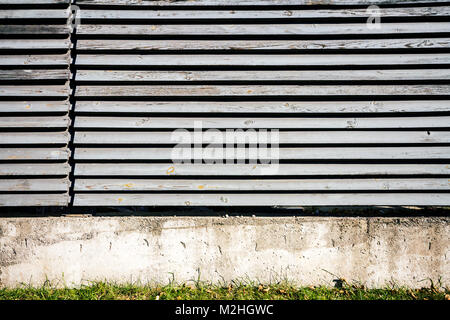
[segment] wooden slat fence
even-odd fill
[[[73,4],[79,7],[80,20],[74,31],[59,23],[68,18],[67,0],[29,1],[30,7],[16,5],[24,1],[2,0],[0,4],[11,4],[13,9],[0,10],[0,19],[9,23],[0,26],[0,50],[6,52],[1,56],[0,116],[0,174],[6,178],[0,181],[0,205],[147,206],[278,206],[395,205],[450,206],[450,4],[440,0],[257,0],[188,0],[174,1],[116,0],[76,0]],[[259,151],[249,145],[234,151],[243,151],[244,163],[236,153],[225,154],[230,163],[212,163],[223,144],[207,134],[208,129],[224,133],[228,130],[277,130],[278,152],[263,159],[273,163],[254,161]],[[203,150],[211,153],[202,159],[194,152],[195,163],[173,163],[174,129],[194,135],[200,123],[203,131]],[[73,114],[69,115],[70,75],[72,79]],[[73,177],[70,201],[68,177],[71,168]],[[74,60],[69,60],[71,43]]]
[[[77,0],[82,9],[81,24],[77,30],[75,146],[75,205],[268,205],[448,205],[450,201],[448,173],[450,153],[448,129],[449,123],[450,7],[444,1],[237,1],[203,0],[185,1]],[[277,172],[264,171],[265,164],[175,164],[171,162],[173,142],[172,131],[181,128],[192,131],[199,121],[204,129],[279,129],[279,165]],[[381,28],[369,28],[367,8],[369,4],[380,5]]]
[[[69,202],[69,178],[70,168],[69,163],[70,151],[68,147],[70,139],[69,129],[70,63],[71,30],[68,21],[70,14],[69,1],[61,0],[47,1],[43,0],[37,1],[26,0],[20,1],[0,0],[0,187],[0,206],[67,206]]]

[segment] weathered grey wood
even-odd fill
[[[450,159],[450,146],[417,147],[417,143],[450,143],[450,131],[435,131],[431,128],[449,128],[450,117],[414,115],[371,117],[299,117],[280,118],[279,113],[449,112],[450,105],[448,100],[418,100],[414,97],[400,101],[354,101],[360,96],[412,95],[438,99],[450,94],[450,86],[443,84],[377,86],[349,85],[331,86],[297,85],[255,86],[235,85],[201,86],[124,86],[77,86],[79,98],[91,97],[91,101],[76,101],[75,112],[93,112],[77,116],[75,142],[84,146],[75,149],[75,160],[85,159],[91,163],[76,163],[75,205],[324,205],[450,205],[449,164],[335,164],[333,159],[438,159],[444,161]],[[343,49],[450,48],[450,39],[436,36],[450,32],[449,22],[382,23],[382,29],[370,29],[364,24],[284,24],[184,25],[164,24],[173,19],[258,19],[338,17],[366,17],[365,8],[353,9],[330,8],[307,10],[299,5],[319,3],[307,0],[260,0],[257,5],[296,5],[295,10],[229,10],[220,6],[239,5],[256,5],[255,1],[194,0],[190,1],[78,0],[82,18],[119,19],[155,19],[158,25],[79,25],[78,34],[128,34],[157,35],[185,34],[302,35],[370,34],[433,33],[432,37],[395,39],[271,40],[115,40],[107,39],[79,40],[76,48],[82,50],[180,50],[179,54],[164,55],[78,54],[78,81],[159,81],[282,81],[449,80],[450,72],[440,64],[450,64],[450,54],[423,51],[419,54],[353,54],[289,54],[217,55],[181,54],[183,50],[314,50]],[[0,132],[0,159],[14,163],[0,163],[0,175],[11,175],[17,178],[0,180],[0,191],[42,191],[40,195],[30,194],[0,196],[0,205],[67,205],[69,201],[67,179],[60,178],[44,179],[40,176],[67,176],[71,169],[67,163],[23,164],[13,160],[69,160],[68,148],[10,148],[6,145],[67,144],[68,117],[39,117],[0,117],[0,128],[60,128],[61,132]],[[330,159],[329,164],[282,164],[278,166],[250,165],[177,165],[169,163],[121,163],[120,159],[133,160],[167,160],[173,148],[139,148],[133,144],[170,143],[171,132],[149,132],[144,129],[195,128],[195,121],[201,121],[202,128],[259,128],[312,129],[308,131],[280,132],[280,143],[328,144],[322,147],[280,148],[281,159]],[[45,70],[47,65],[69,65],[70,55],[0,56],[0,66],[40,65],[43,70],[35,71],[13,69],[0,71],[0,80],[31,79],[68,79],[66,70]],[[0,32],[12,34],[36,33],[37,39],[20,40],[6,39],[0,41],[0,49],[71,48],[68,40],[38,39],[41,33],[56,34],[70,31],[66,26],[0,26]],[[284,66],[341,66],[339,71],[247,71],[186,71],[142,71],[108,70],[114,66],[174,66],[192,66]],[[345,96],[349,101],[335,101],[331,98],[313,102],[267,101],[202,102],[170,102],[171,96],[222,96]],[[0,112],[25,112],[68,111],[68,102],[1,101]],[[0,96],[67,97],[70,89],[58,91],[57,86],[0,86]],[[399,6],[380,10],[381,17],[450,16],[449,7]],[[193,118],[132,116],[134,112],[149,113],[209,112],[220,113],[269,113],[265,118],[207,116]],[[67,17],[69,10],[31,10],[0,11],[0,19]],[[90,10],[88,4],[122,5],[174,6],[173,10]],[[327,0],[318,2],[338,4],[431,3],[427,0],[421,2],[384,0]],[[102,96],[140,97],[162,96],[168,101],[100,101]],[[383,128],[423,128],[425,131],[315,131],[321,129]],[[245,190],[319,191],[312,194],[248,194]],[[400,147],[351,147],[355,143],[392,143],[411,144]],[[176,10],[179,5],[211,5],[212,10]],[[411,69],[385,70],[377,65],[410,65]],[[190,176],[196,180],[153,179],[169,175]],[[283,176],[284,179],[245,180],[247,176]],[[24,0],[24,3],[69,3],[65,0]],[[152,194],[158,191],[191,191],[196,194]],[[435,193],[395,193],[398,190],[435,190]],[[372,70],[351,70],[350,66],[374,66]],[[105,131],[110,129],[142,128],[144,131]],[[94,115],[99,112],[118,113],[119,117]],[[341,190],[358,190],[366,193],[338,194]],[[106,128],[102,131],[79,131],[85,128]],[[370,190],[390,190],[394,193],[371,193]],[[414,175],[440,175],[433,178],[418,178]],[[201,194],[205,190],[215,190],[221,194]],[[57,195],[44,195],[45,191],[62,191]],[[115,147],[116,143],[134,145],[127,148]],[[94,192],[106,190],[119,191],[113,194]],[[147,191],[151,194],[134,194],[129,191]],[[103,70],[83,70],[92,65]],[[244,192],[239,194],[226,194],[227,190]],[[0,3],[11,3],[19,0],[0,0]],[[337,190],[332,194],[319,193],[326,190]],[[346,147],[328,145],[345,142]],[[97,159],[112,161],[98,164]],[[226,176],[240,176],[237,180]],[[297,176],[310,176],[304,180]]]
[[[186,148],[190,155],[187,159],[202,159],[206,160],[217,159],[278,159],[282,160],[327,159],[439,159],[450,159],[450,147],[436,147],[325,147],[310,148],[306,147],[302,148],[279,148],[279,152],[271,152],[269,148],[267,152],[263,152],[264,156],[261,156],[261,149],[255,148],[231,148],[231,152],[225,151],[225,149],[212,147],[203,149],[203,153],[196,153],[193,148]],[[74,160],[165,160],[170,159],[174,160],[185,159],[185,153],[180,147],[176,153],[172,148],[135,148],[124,147],[122,148],[76,148],[74,156]],[[2,156],[3,150],[0,150],[0,157]]]
[[[68,132],[0,132],[0,144],[66,144],[70,141],[70,136]]]
[[[68,179],[5,179],[0,181],[0,191],[69,191],[69,183]]]
[[[62,116],[54,116],[46,117],[48,116],[30,117],[0,117],[0,127],[7,128],[40,128],[38,127],[45,128],[51,128],[68,127],[70,120],[67,115]]]
[[[69,202],[70,198],[67,193],[62,193],[60,194],[0,194],[0,206],[67,206]]]
[[[40,128],[38,127],[45,128],[54,128],[52,127],[59,128],[68,127],[70,120],[67,115],[62,116],[54,116],[46,117],[48,116],[25,117],[0,117],[0,127],[7,128]]]
[[[115,70],[78,70],[76,76],[76,80],[81,81],[246,81],[342,81],[357,80],[361,81],[366,80],[446,80],[450,79],[450,69],[395,69],[393,70],[342,70],[338,72],[334,70],[292,71],[280,70],[276,72],[270,71],[254,71],[250,70],[242,71],[237,70],[233,71],[139,71]],[[14,73],[14,69],[8,72],[7,76],[12,77],[14,76],[22,78],[28,76],[28,73]],[[53,76],[51,73],[47,75],[44,72],[44,76]],[[60,71],[61,74],[53,75],[64,77]],[[0,80],[3,74],[0,71]]]
[[[69,54],[60,54],[56,55],[0,55],[0,65],[59,65],[66,65],[70,64],[71,59]]]
[[[276,165],[252,164],[179,164],[167,163],[163,164],[143,163],[138,164],[128,163],[77,163],[75,166],[75,176],[137,176],[141,177],[146,176],[210,176],[266,176],[276,175],[283,176],[331,176],[348,175],[352,176],[367,175],[379,176],[398,175],[446,175],[450,174],[450,164],[337,164],[333,163],[327,164],[280,164]],[[2,173],[2,169],[0,164],[0,173]]]
[[[217,191],[266,190],[279,190],[283,191],[294,190],[312,191],[313,190],[334,190],[338,191],[355,190],[450,190],[450,183],[447,178],[435,179],[430,178],[414,179],[407,179],[367,178],[365,179],[278,179],[277,180],[271,179],[258,180],[254,179],[238,180],[196,180],[183,180],[179,179],[175,180],[161,179],[77,179],[75,182],[75,191],[120,191],[124,190],[135,191],[175,191],[179,190],[188,191]],[[0,182],[0,189],[2,185]]]
[[[353,49],[391,49],[398,48],[402,49],[425,48],[450,48],[450,38],[410,38],[406,39],[367,39],[319,40],[113,40],[109,39],[99,40],[78,39],[77,44],[77,48],[81,50],[300,50]]]
[[[70,152],[65,148],[0,148],[0,160],[67,160],[69,156]]]
[[[68,111],[70,107],[69,101],[0,101],[0,113],[9,112],[22,112],[26,113],[39,112],[61,112]]]
[[[258,206],[332,206],[344,204],[350,206],[365,206],[380,205],[401,206],[408,205],[427,206],[431,205],[436,206],[448,206],[450,203],[450,193],[394,193],[382,194],[376,193],[372,194],[368,193],[346,193],[320,194],[316,193],[302,194],[231,194],[224,193],[216,194],[139,194],[125,193],[103,194],[82,193],[75,195],[74,202],[75,206],[159,206],[243,206],[247,205]]]
[[[401,4],[423,4],[447,2],[444,0],[261,0],[257,1],[251,0],[179,0],[175,1],[171,0],[157,0],[153,1],[131,0],[77,0],[79,4],[112,5],[134,5],[157,6],[218,6],[241,5],[245,6],[258,5],[328,5],[366,5]],[[15,1],[13,0],[3,0],[6,1]]]
[[[70,0],[0,0],[0,4],[63,4],[70,3]]]
[[[71,46],[69,35],[71,28],[63,21],[57,26],[49,23],[35,24],[38,19],[67,19],[71,13],[68,5],[66,9],[36,9],[32,7],[23,7],[23,9],[0,10],[0,19],[26,19],[31,24],[5,24],[0,26],[0,34],[13,35],[17,38],[27,34],[33,34],[35,39],[1,39],[0,49],[12,50],[10,54],[0,56],[0,65],[9,67],[0,71],[0,80],[6,81],[25,80],[53,80],[65,80],[65,84],[59,85],[34,84],[0,86],[0,96],[5,100],[10,97],[14,100],[23,95],[25,101],[0,101],[0,113],[14,112],[23,113],[23,116],[0,116],[0,128],[26,128],[27,132],[7,131],[0,132],[0,142],[3,146],[0,150],[0,175],[16,178],[0,179],[0,191],[4,192],[0,197],[0,206],[67,206],[70,200],[68,193],[70,184],[68,178],[70,167],[68,163],[70,152],[66,145],[71,140],[67,130],[70,123],[67,113],[70,107],[68,100],[70,93],[69,81],[70,75],[68,68],[71,61],[69,50]],[[69,0],[1,0],[0,4],[69,4]],[[22,54],[27,50],[41,49],[67,49],[67,54],[37,54],[27,55]],[[51,116],[34,115],[35,112],[65,112],[65,115]],[[42,39],[43,35],[63,35],[64,39]],[[46,96],[58,98],[62,101],[45,101]],[[56,65],[65,66],[65,69],[51,69]],[[37,128],[51,128],[51,131],[42,131]],[[48,160],[53,162],[47,163],[39,163],[43,160]],[[28,98],[42,101],[26,101]],[[67,163],[54,163],[53,161],[62,161]],[[41,66],[37,69],[30,66]],[[17,145],[28,145],[21,148]],[[19,194],[8,192],[24,192]],[[16,49],[22,50],[15,54]],[[46,175],[49,179],[42,179]],[[61,131],[52,131],[57,128]]]
[[[81,24],[77,27],[77,34],[98,34],[155,35],[334,35],[338,34],[342,35],[367,34],[391,34],[414,33],[447,33],[450,28],[450,23],[443,22],[401,23],[384,23],[380,23],[380,28],[368,28],[366,23],[342,24],[238,24],[228,25],[230,24],[200,25],[195,24],[175,25],[113,25]],[[0,26],[0,33],[20,32],[6,27],[4,32]],[[43,30],[37,32],[51,32],[52,29],[47,30],[45,26],[40,26]]]
[[[387,65],[410,64],[450,64],[450,54],[367,54],[363,55],[359,54],[335,54],[331,55],[317,54],[303,55],[299,54],[261,55],[195,55],[192,54],[184,55],[108,55],[101,54],[95,55],[85,54],[80,54],[77,58],[76,64],[81,66],[86,65],[112,65],[155,66],[188,66],[193,65],[210,66],[227,66],[231,65],[254,66],[311,66],[334,65]]]
[[[210,10],[206,11],[194,10],[114,10],[102,9],[104,10],[93,9],[81,10],[80,19],[145,19],[154,20],[181,19],[186,20],[209,19],[275,19],[279,18],[286,19],[313,18],[353,18],[357,17],[366,18],[370,16],[366,8],[362,9],[353,9],[329,9],[307,10],[229,10],[214,11]],[[434,7],[405,7],[379,8],[380,17],[390,17],[429,16],[446,16],[450,15],[450,8],[447,6],[438,6]],[[21,12],[14,14],[19,16],[25,14],[33,16],[27,12],[23,14]],[[0,18],[2,13],[0,10]]]
[[[268,101],[260,102],[256,101],[248,102],[244,101],[234,102],[206,102],[198,101],[194,102],[190,101],[177,102],[155,101],[142,102],[130,101],[125,102],[107,101],[77,101],[75,112],[95,112],[130,113],[134,112],[145,113],[143,112],[174,113],[199,113],[203,112],[224,113],[351,113],[361,113],[392,112],[396,113],[401,112],[433,112],[450,111],[450,100],[429,100],[425,101],[409,100],[405,101],[310,101],[306,102],[298,101],[294,102],[272,101]],[[2,104],[0,101],[0,113],[2,110]],[[18,108],[21,108],[22,104]]]
[[[70,48],[71,42],[70,44],[70,39],[65,39],[0,39],[0,49],[66,49]]]
[[[70,11],[67,9],[19,9],[15,10],[0,10],[0,19],[51,19],[64,19],[69,17]],[[429,11],[424,8],[423,14],[431,13],[434,11]],[[439,15],[440,13],[435,12],[436,15]],[[398,13],[401,14],[402,10]]]
[[[445,131],[356,131],[286,131],[282,131],[278,133],[278,140],[280,144],[320,144],[343,143],[349,144],[368,143],[450,143],[450,132]],[[77,131],[74,138],[74,142],[78,144],[93,144],[97,145],[112,144],[176,144],[185,142],[171,132],[119,132]],[[218,143],[215,136],[208,133],[200,134],[203,143],[206,144]],[[0,142],[5,140],[0,132]],[[191,135],[191,142],[194,143],[194,139]]]
[[[78,85],[75,95],[80,97],[97,96],[334,96],[363,95],[367,96],[380,95],[420,95],[424,96],[437,95],[450,95],[450,85],[192,85],[188,86],[178,85],[148,85],[118,86],[94,86]],[[7,90],[0,86],[0,94],[15,95],[37,95],[36,90],[26,88],[12,87]],[[48,95],[65,95],[65,91],[57,92],[59,91],[49,89]]]
[[[38,70],[38,71],[31,69],[11,69],[7,70],[0,70],[0,80],[59,80],[68,80],[70,77],[70,71],[67,69],[58,69]]]
[[[6,164],[2,163],[0,165],[0,176],[39,176],[64,175],[68,175],[70,171],[70,167],[68,163],[52,163],[48,164],[44,163],[25,164],[17,163],[10,163]]]
[[[281,128],[316,129],[321,128],[326,129],[377,128],[421,128],[448,127],[450,121],[450,117],[446,116],[426,117],[421,116],[417,117],[370,117],[364,118],[360,117],[356,118],[236,118],[210,118],[206,117],[190,118],[181,117],[177,118],[147,117],[106,117],[78,116],[75,120],[74,124],[76,128],[146,128],[150,129],[167,128],[193,128],[197,127],[210,128]]]
[[[47,96],[64,97],[69,97],[71,88],[70,90],[68,83],[65,85],[40,85],[36,86],[24,85],[8,86],[0,85],[0,96],[36,96],[43,97]]]
[[[40,34],[66,34],[70,33],[70,28],[66,25],[0,25],[0,34],[35,34],[39,35]]]

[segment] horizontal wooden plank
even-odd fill
[[[69,191],[69,183],[68,179],[4,179],[0,181],[0,191]]]
[[[222,113],[361,113],[392,112],[433,112],[450,111],[450,100],[433,100],[421,101],[407,100],[405,101],[309,101],[305,102],[299,101],[290,102],[276,101],[266,101],[262,102],[254,101],[250,102],[244,101],[222,102],[213,101],[209,102],[195,101],[197,102],[187,101],[180,102],[162,101],[129,101],[125,102],[115,101],[77,101],[75,112],[93,112],[130,113],[134,112],[145,113],[150,113],[154,112],[163,113],[199,113],[203,112]],[[3,109],[0,101],[0,112]]]
[[[143,148],[137,147],[131,148],[125,147],[117,148],[76,148],[74,155],[74,159],[79,160],[160,160],[202,159],[207,160],[220,159],[249,159],[253,160],[262,159],[298,160],[321,159],[334,159],[338,160],[349,159],[444,159],[450,159],[450,147],[436,147],[349,147],[279,148],[279,151],[275,149],[251,148],[216,148],[212,147],[195,150],[194,148]],[[2,156],[3,150],[0,150],[0,157]]]
[[[68,97],[70,94],[71,90],[67,81],[66,85],[38,85],[34,86],[26,85],[0,85],[0,96],[6,97],[19,96],[35,96]]]
[[[56,55],[0,55],[0,65],[31,65],[35,66],[40,65],[45,66],[50,65],[66,65],[70,64],[71,59],[69,54],[60,54]]]
[[[71,32],[68,25],[0,25],[0,34],[38,34],[36,35],[45,34],[68,34]]]
[[[446,131],[341,131],[283,131],[277,133],[278,140],[280,144],[329,144],[388,143],[450,143],[450,132]],[[101,132],[97,131],[89,132],[79,132],[75,132],[74,143],[79,144],[94,144],[98,145],[111,144],[165,144],[194,143],[194,140],[200,137],[199,141],[204,144],[209,144],[218,143],[222,140],[225,144],[225,132],[212,132],[196,133],[195,139],[193,133],[181,136],[170,132]],[[2,138],[3,133],[0,133],[0,142],[7,140]],[[261,134],[262,140],[265,134]]]
[[[0,49],[69,49],[71,44],[69,38],[64,39],[0,39]]]
[[[67,160],[69,156],[70,152],[67,148],[0,148],[0,160]]]
[[[367,54],[363,55],[359,54],[312,54],[308,55],[296,54],[285,54],[245,55],[241,54],[225,55],[214,54],[210,55],[195,55],[191,54],[175,55],[113,55],[96,54],[98,55],[82,54],[78,55],[76,62],[78,66],[91,65],[121,65],[144,66],[256,66],[303,66],[346,65],[350,66],[373,65],[426,64],[450,64],[450,54]]]
[[[175,180],[159,179],[75,179],[75,191],[120,191],[124,190],[135,191],[175,191],[179,190],[188,191],[210,191],[271,190],[290,191],[294,190],[298,191],[327,190],[339,191],[354,190],[450,190],[450,184],[449,179],[445,178],[441,179],[434,179],[430,178],[424,179],[374,179],[370,179],[271,179],[258,180],[254,179],[211,180],[209,179],[197,180],[183,180],[179,179]]]
[[[0,128],[67,128],[70,123],[70,119],[66,116],[53,116],[49,117],[45,116],[25,117],[0,117]]]
[[[381,128],[421,128],[448,127],[450,120],[449,116],[425,117],[369,117],[365,118],[361,117],[353,118],[236,118],[215,118],[201,117],[191,118],[181,117],[177,118],[147,117],[104,117],[78,116],[75,120],[75,128],[138,128],[147,129],[170,128],[220,128],[224,129],[229,128],[275,128],[308,129],[317,129],[322,128],[326,129]]]
[[[68,175],[71,169],[68,163],[52,163],[51,164],[39,163],[30,164],[12,163],[4,164],[6,163],[0,163],[0,176],[41,176],[64,175]]]
[[[285,81],[348,81],[352,80],[365,81],[388,80],[446,80],[450,79],[450,69],[395,69],[393,70],[342,70],[338,71],[332,70],[323,70],[301,71],[297,70],[261,71],[255,71],[251,70],[241,71],[237,70],[231,71],[139,71],[117,70],[79,70],[76,75],[77,81],[173,81]],[[14,77],[25,78],[30,74],[27,72],[14,74],[14,70],[8,70],[7,77]],[[44,76],[58,76],[55,74],[48,74],[44,73]],[[0,80],[3,74],[0,70]]]
[[[69,194],[65,193],[59,194],[0,194],[0,206],[29,206],[67,206],[70,200]]]
[[[143,96],[147,97],[160,96],[263,96],[346,96],[350,95],[363,96],[371,96],[375,95],[380,96],[400,95],[404,96],[411,95],[415,96],[450,95],[450,85],[261,85],[251,84],[249,85],[152,85],[112,86],[96,86],[78,85],[75,95],[79,97],[92,97],[105,96],[124,97]],[[25,96],[30,95],[64,95],[66,91],[59,91],[51,86],[39,88],[46,93],[38,93],[36,89],[24,87],[5,87],[0,86],[0,94]]]
[[[70,141],[70,136],[68,132],[0,132],[0,144],[66,144]]]
[[[448,33],[450,29],[450,23],[446,22],[399,23],[388,23],[384,22],[380,24],[380,28],[368,28],[366,23],[340,24],[232,24],[234,25],[226,24],[204,25],[197,24],[155,25],[116,25],[80,24],[77,28],[77,34],[84,35],[88,34],[103,35],[166,35],[299,35],[303,36],[310,35],[346,35],[369,34],[415,34],[438,33]],[[39,32],[28,26],[21,26],[22,28],[0,28],[0,33],[31,33]],[[52,28],[46,29],[49,26],[41,26],[40,33],[55,33]]]
[[[0,10],[0,19],[64,19],[69,17],[70,13],[68,9],[20,9],[13,10]],[[423,14],[426,14],[427,10],[424,10]],[[402,12],[402,10],[398,13]]]
[[[437,206],[448,206],[450,203],[450,193],[399,193],[381,194],[377,193],[373,194],[368,193],[300,194],[229,194],[225,193],[217,194],[139,194],[123,193],[107,194],[84,193],[74,195],[74,206],[245,206],[249,205],[254,206],[336,206],[342,205],[351,206],[357,205],[362,206],[382,205],[399,206],[409,205],[426,206],[430,205]]]
[[[39,112],[64,112],[69,110],[70,106],[69,101],[0,101],[0,113],[11,112],[22,112],[26,113]]]
[[[362,49],[392,49],[437,48],[450,48],[450,38],[408,38],[406,39],[350,39],[328,40],[114,40],[110,39],[96,40],[79,39],[77,42],[77,49],[82,50],[319,50]]]
[[[30,69],[8,69],[4,70],[0,70],[0,80],[68,80],[70,77],[70,73],[69,69],[57,69],[39,70],[37,73],[36,70]]]
[[[76,3],[86,5],[125,5],[148,6],[229,6],[233,6],[240,5],[245,6],[260,5],[293,5],[297,6],[304,5],[366,5],[409,4],[425,4],[446,2],[446,0],[260,0],[256,2],[252,0],[179,0],[175,1],[171,0],[156,0],[149,2],[150,1],[134,0],[78,0]],[[6,1],[18,1],[16,0],[3,0]]]
[[[339,176],[343,175],[358,176],[364,176],[368,175],[377,176],[400,175],[450,175],[450,164],[337,164],[333,163],[329,164],[255,164],[184,164],[128,163],[77,163],[75,166],[75,176],[82,176],[173,176],[267,176],[277,175],[282,176]],[[0,173],[3,172],[0,164]]]
[[[0,0],[0,3],[1,5],[6,4],[30,4],[34,5],[41,4],[66,4],[70,3],[70,0]]]
[[[351,9],[329,9],[307,10],[223,10],[220,11],[216,10],[126,10],[91,9],[83,10],[81,14],[81,19],[132,19],[165,20],[179,19],[186,20],[211,19],[282,19],[327,18],[354,18],[360,17],[366,19],[370,15],[366,8],[362,9]],[[434,7],[403,7],[381,8],[377,12],[382,18],[389,17],[432,16],[450,16],[450,9],[448,6],[438,6]]]

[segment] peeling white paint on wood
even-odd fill
[[[318,164],[278,164],[276,172],[268,173],[274,166],[261,164],[184,164],[162,163],[117,163],[77,163],[75,166],[75,175],[80,176],[169,176],[231,176],[235,175],[252,176],[270,175],[293,176],[318,176],[341,175],[377,175],[381,176],[394,175],[450,175],[450,164],[338,164],[334,163]]]
[[[74,203],[75,206],[108,206],[112,205],[117,206],[175,206],[243,206],[247,205],[256,206],[335,206],[344,204],[351,206],[363,206],[386,205],[394,206],[403,205],[409,205],[424,206],[433,205],[448,206],[450,203],[450,193],[387,193],[383,194],[377,193],[334,193],[320,194],[316,193],[300,194],[247,194],[243,193],[237,194],[229,194],[225,193],[215,194],[143,194],[121,193],[105,194],[85,193],[75,194]]]
[[[223,180],[197,179],[193,180],[179,179],[174,180],[160,179],[88,179],[78,178],[75,182],[75,191],[121,191],[125,190],[132,191],[195,191],[199,192],[204,191],[250,191],[273,190],[286,191],[290,190],[305,191],[321,191],[334,190],[338,191],[355,190],[448,190],[450,183],[448,178],[435,179],[431,178],[417,179],[374,178],[358,179],[270,179]]]
[[[180,102],[170,101],[93,101],[78,101],[76,107],[75,112],[91,112],[95,114],[99,112],[122,113],[124,114],[136,112],[141,113],[206,113],[210,112],[215,113],[317,113],[376,113],[385,112],[389,113],[410,112],[433,112],[450,111],[450,100],[427,100],[423,101],[417,100],[385,101],[381,100],[375,101],[266,101],[232,101],[228,102],[212,101],[184,101]],[[4,107],[0,101],[0,112]]]

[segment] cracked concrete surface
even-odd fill
[[[201,279],[207,281],[251,280],[265,282],[272,282],[285,279],[300,285],[321,285],[332,286],[334,279],[341,278],[371,287],[378,287],[393,284],[415,288],[430,285],[430,279],[436,284],[440,281],[442,286],[449,287],[450,217],[384,218],[370,217],[140,217],[47,217],[43,218],[0,218],[0,286],[14,287],[23,284],[39,286],[47,279],[60,285],[77,286],[92,280],[104,280],[122,283],[138,282],[143,283],[166,283],[173,279],[178,282]]]

